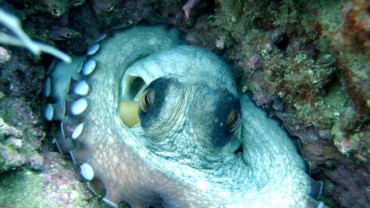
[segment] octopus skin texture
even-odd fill
[[[313,180],[306,174],[304,162],[286,132],[279,126],[278,122],[268,117],[264,111],[256,106],[247,95],[240,93],[228,65],[214,54],[203,49],[188,45],[180,39],[178,30],[161,26],[138,26],[128,29],[114,31],[110,37],[101,36],[84,56],[73,57],[72,64],[56,62],[49,69],[45,87],[45,94],[50,100],[45,109],[45,118],[59,124],[61,129],[55,136],[56,143],[61,151],[70,154],[73,161],[80,169],[81,174],[95,193],[104,193],[104,202],[116,208],[120,202],[124,202],[135,208],[148,207],[182,208],[191,207],[296,207],[324,207],[324,203],[315,200],[321,192],[321,183]]]

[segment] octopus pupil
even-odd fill
[[[145,104],[145,108],[149,108],[148,107],[153,104],[154,100],[155,92],[154,90],[151,90],[145,94],[144,99]]]
[[[148,92],[145,96],[145,103],[148,108],[150,104],[151,104],[149,96],[149,94]]]
[[[228,121],[228,125],[230,133],[231,132],[233,132],[238,128],[239,124],[239,114],[234,112],[233,110],[230,114]]]

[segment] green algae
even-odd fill
[[[39,191],[33,187],[41,187],[41,178],[37,177],[32,171],[24,170],[24,171],[13,173],[2,174],[0,180],[0,203],[1,207],[12,207],[16,208],[27,207],[42,207],[42,201],[36,200],[32,197],[26,197],[32,195],[32,196],[36,195]]]
[[[50,207],[49,202],[51,200],[48,196],[44,191],[43,186],[42,179],[39,174],[32,171],[23,168],[20,172],[10,172],[6,174],[1,175],[0,182],[0,205],[3,207],[12,207],[16,208],[31,207]],[[62,207],[63,203],[55,203],[56,207]]]
[[[219,36],[226,40],[234,39],[238,41],[242,41],[249,31],[254,28],[254,29],[271,28],[272,26],[271,21],[277,17],[278,13],[276,5],[270,1],[248,1],[236,0],[232,1],[224,0],[219,1],[221,11],[217,15],[213,16],[212,24],[218,27],[219,31]]]
[[[325,207],[330,208],[334,208],[339,206],[334,202],[332,198],[325,194],[325,195],[319,198],[325,203]],[[336,185],[332,182],[329,180],[325,180],[323,181],[325,185],[325,192],[331,192],[336,189]]]
[[[63,207],[70,208],[74,207],[108,208],[109,206],[103,203],[96,197],[91,197],[89,198],[85,196],[77,189],[73,189],[67,184],[61,187],[56,191],[54,186],[50,184],[44,184],[42,172],[33,171],[27,168],[22,168],[17,171],[11,171],[4,174],[0,175],[0,207],[25,208],[23,207],[36,208]],[[67,197],[69,201],[64,201]]]

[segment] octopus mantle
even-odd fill
[[[187,45],[179,39],[177,31],[163,26],[139,26],[122,31],[115,31],[111,38],[100,37],[84,56],[74,58],[71,64],[55,63],[50,68],[45,87],[45,93],[52,102],[45,107],[45,118],[60,122],[61,130],[55,137],[60,151],[69,153],[74,163],[80,167],[81,174],[95,193],[105,193],[104,201],[113,207],[124,201],[132,207],[293,207],[324,207],[323,203],[315,200],[321,190],[321,184],[312,180],[305,172],[305,165],[289,137],[276,121],[267,117],[264,111],[255,106],[248,96],[239,93],[228,66],[217,56],[205,50]],[[138,113],[138,103],[144,105]]]

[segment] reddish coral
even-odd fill
[[[369,69],[370,57],[370,2],[365,0],[355,0],[343,5],[341,14],[345,20],[340,30],[333,32],[330,37],[331,38],[332,46],[336,51],[338,56],[339,64],[346,88],[347,93],[351,98],[358,113],[369,116],[370,114],[370,107],[367,102],[370,98],[370,73]]]
[[[351,98],[354,104],[354,106],[358,113],[370,116],[370,106],[368,106],[367,101],[370,97],[370,85],[365,83],[370,83],[370,76],[366,77],[361,77],[357,76],[356,71],[361,69],[361,65],[360,68],[354,66],[351,61],[343,57],[343,58],[340,65],[339,65],[341,69],[341,73],[346,85],[346,89],[347,93]],[[367,69],[363,69],[361,70],[366,70]]]
[[[342,15],[344,16],[345,20],[342,30],[337,32],[340,42],[337,46],[344,48],[350,47],[354,45],[356,46],[356,50],[366,52],[370,59],[370,44],[368,40],[370,39],[370,14],[369,16],[370,8],[370,2],[365,0],[357,0],[347,3],[342,10]]]

